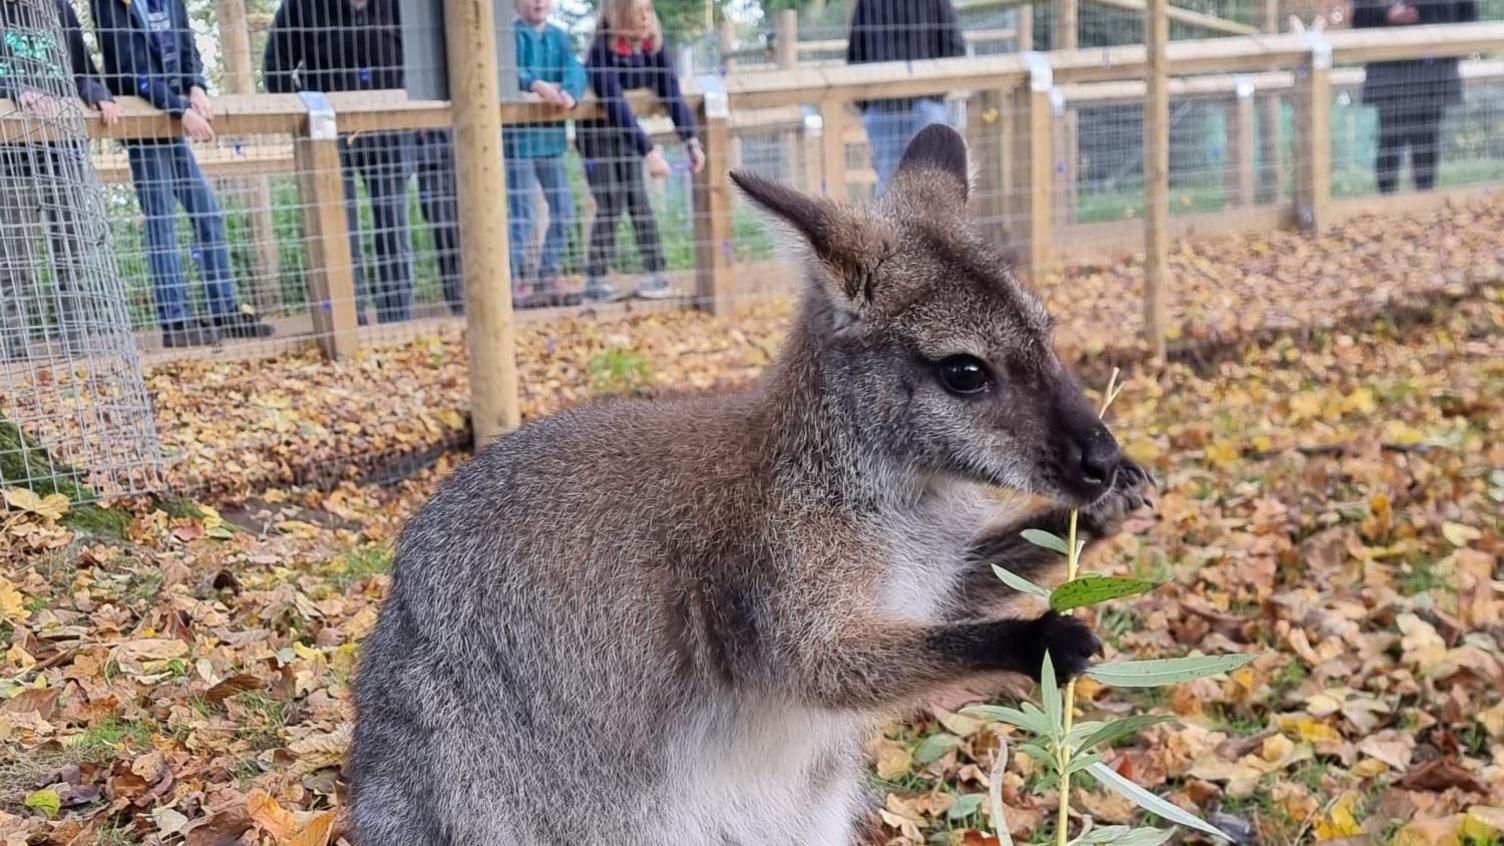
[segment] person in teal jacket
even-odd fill
[[[563,158],[567,143],[564,123],[555,122],[508,127],[504,132],[504,154],[506,159],[511,270],[517,304],[521,307],[576,304],[579,295],[564,292],[559,282],[560,263],[574,220],[572,197]],[[564,110],[573,109],[584,92],[587,77],[565,30],[548,22],[553,0],[516,0],[514,25],[519,87],[538,96],[548,105]],[[534,242],[536,220],[532,196],[541,187],[548,210],[548,225],[535,270],[526,267],[527,247]]]

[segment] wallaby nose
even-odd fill
[[[1117,442],[1105,426],[1098,425],[1092,429],[1083,437],[1078,437],[1076,444],[1080,457],[1080,478],[1085,485],[1100,491],[1110,487],[1117,469],[1121,461],[1121,454]]]

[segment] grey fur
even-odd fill
[[[809,285],[780,359],[759,386],[732,395],[647,403],[601,403],[554,415],[498,441],[456,472],[412,521],[400,540],[390,596],[363,650],[351,775],[358,846],[620,844],[846,844],[862,806],[860,743],[878,722],[942,686],[1011,671],[1035,672],[1046,648],[1067,675],[1084,667],[1099,643],[1071,618],[998,619],[991,595],[965,587],[999,554],[1028,556],[997,538],[1029,524],[987,492],[1000,483],[1111,516],[1138,495],[1146,476],[1122,456],[1051,349],[1048,318],[1036,299],[1017,284],[965,215],[965,145],[953,131],[925,130],[914,145],[962,145],[907,157],[880,208],[864,213],[739,174],[740,185],[809,242]],[[988,361],[999,379],[983,398],[955,397],[939,384],[933,362],[961,351]],[[1083,451],[1115,465],[1111,478],[1085,482]]]

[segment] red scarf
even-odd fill
[[[618,36],[614,42],[614,51],[619,55],[623,57],[627,57],[631,55],[633,51],[629,40],[623,36]],[[651,36],[643,40],[641,47],[642,52],[647,53],[655,52],[654,42]]]

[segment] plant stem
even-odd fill
[[[1062,720],[1063,728],[1057,754],[1060,776],[1056,840],[1057,846],[1067,846],[1070,782],[1067,767],[1074,754],[1067,739],[1073,725],[1074,697],[1076,679],[1072,678],[1067,683],[1064,691]],[[1067,582],[1077,579],[1080,551],[1077,538],[1078,510],[1073,509],[1070,514],[1067,544]],[[1114,368],[1103,396],[1103,404],[1099,412],[1099,420],[1103,417],[1121,389],[1117,384],[1118,369]]]

